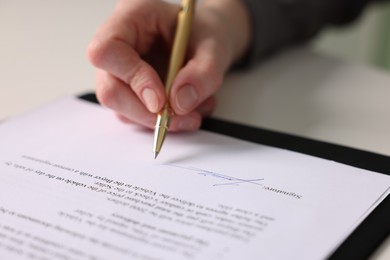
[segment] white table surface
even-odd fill
[[[350,64],[314,53],[307,50],[293,50],[280,55],[245,72],[236,72],[229,75],[218,95],[219,104],[215,116],[234,121],[362,149],[390,156],[390,101],[390,73],[363,65]],[[11,117],[59,97],[94,91],[94,70],[87,60],[85,54],[86,48],[96,29],[112,11],[115,1],[103,0],[64,1],[50,0],[23,1],[18,0],[0,0],[0,119]],[[372,258],[378,260],[390,259],[390,239],[387,240]]]

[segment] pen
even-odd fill
[[[158,113],[154,133],[154,142],[153,146],[154,158],[156,159],[160,151],[168,131],[169,126],[170,122],[170,118],[173,114],[171,109],[169,103],[168,99],[172,83],[179,70],[182,66],[184,61],[188,40],[190,33],[192,20],[195,7],[195,0],[182,0],[181,5],[181,9],[178,14],[177,23],[173,46],[171,54],[169,63],[168,72],[165,84],[165,92],[167,100],[162,110]]]

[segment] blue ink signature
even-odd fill
[[[208,176],[220,179],[227,180],[228,182],[213,184],[213,186],[236,185],[234,186],[237,186],[244,183],[261,186],[263,185],[258,182],[265,180],[263,178],[253,179],[244,179],[238,178],[231,176],[226,175],[217,173],[210,171],[201,169],[194,167],[188,166],[184,166],[168,164],[164,164],[162,165],[169,166],[184,169],[203,176]]]

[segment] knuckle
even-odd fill
[[[103,40],[96,38],[91,41],[92,42],[88,45],[87,52],[87,56],[89,60],[94,66],[99,67],[103,67],[103,64],[104,65],[110,49],[110,41],[108,40]]]
[[[109,84],[107,85],[102,86],[98,88],[97,89],[96,94],[97,98],[102,105],[115,110],[115,109],[117,105],[117,91],[116,91],[114,86]]]
[[[223,75],[220,71],[220,70],[216,61],[212,59],[205,61],[204,62],[201,67],[199,72],[200,76],[200,78],[206,79],[208,80],[207,85],[212,86],[213,86],[213,88],[219,87],[222,83],[223,79]]]
[[[223,78],[223,74],[221,73],[219,68],[215,62],[208,62],[207,69],[210,72],[212,76],[210,80],[211,80],[213,85],[218,86],[220,86],[222,83]]]
[[[125,116],[121,114],[117,113],[116,112],[116,117],[123,123],[129,124],[134,122]]]

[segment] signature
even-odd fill
[[[196,174],[204,176],[208,176],[224,180],[228,181],[227,182],[217,183],[218,184],[213,184],[213,186],[218,186],[233,185],[237,186],[241,184],[250,184],[255,185],[262,186],[262,184],[258,182],[265,180],[263,178],[251,179],[243,179],[227,175],[214,172],[211,171],[198,168],[189,166],[184,166],[168,164],[163,164],[166,166],[170,166],[172,167],[184,169]]]

